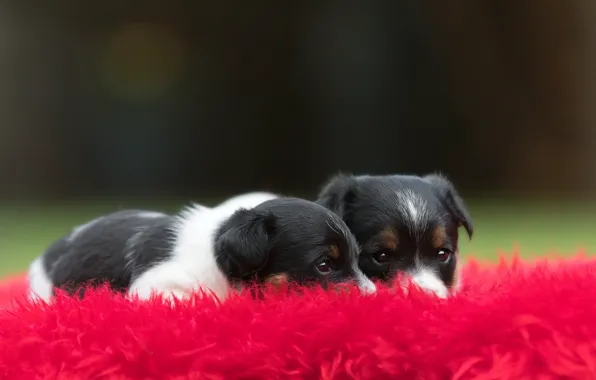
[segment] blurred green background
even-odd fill
[[[173,211],[190,200],[211,203],[243,192],[261,190],[312,197],[325,181],[338,171],[366,174],[442,172],[450,178],[470,206],[477,232],[471,243],[461,234],[462,255],[494,260],[499,250],[510,253],[517,244],[526,258],[555,252],[572,255],[579,247],[596,253],[594,206],[596,197],[596,9],[590,1],[518,0],[447,2],[395,0],[295,2],[268,1],[251,3],[234,0],[216,2],[186,1],[5,1],[0,1],[0,276],[20,271],[52,241],[92,217],[121,208],[140,207]]]

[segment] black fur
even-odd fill
[[[49,247],[42,257],[44,268],[54,286],[72,293],[83,284],[109,283],[114,290],[125,291],[133,279],[160,261],[169,259],[174,235],[171,228],[174,217],[168,216],[146,218],[142,216],[145,211],[139,210],[123,210],[97,218],[76,237],[70,235],[60,239]]]
[[[452,184],[445,178],[439,175],[433,174],[422,177],[409,175],[357,176],[339,174],[330,180],[323,188],[318,197],[317,202],[340,215],[355,236],[362,248],[359,264],[364,273],[371,278],[389,281],[399,272],[413,272],[418,264],[434,270],[449,289],[453,284],[457,258],[455,253],[458,249],[458,226],[464,226],[471,240],[474,230],[472,219],[463,201]],[[408,214],[403,197],[396,194],[414,194],[425,203],[424,213],[419,214],[419,223],[415,223]],[[382,232],[389,228],[396,232],[398,244],[395,250],[387,249],[384,245]],[[439,253],[433,242],[433,233],[438,227],[442,227],[446,235],[442,249],[444,253]],[[439,257],[449,257],[444,262]]]
[[[248,279],[251,274],[258,273],[268,260],[270,239],[276,219],[275,215],[269,211],[261,212],[254,210],[240,209],[220,227],[219,234],[216,233],[215,255],[219,266],[230,278]]]
[[[435,174],[431,174],[423,177],[423,179],[433,185],[439,199],[448,210],[459,225],[463,225],[470,239],[472,238],[474,228],[472,219],[463,200],[455,189],[452,183],[442,176]]]
[[[357,263],[359,251],[356,241],[344,222],[336,215],[329,210],[313,202],[295,198],[280,198],[267,201],[250,210],[239,210],[220,227],[216,235],[215,253],[218,264],[222,270],[230,276],[246,280],[253,279],[261,282],[273,275],[283,274],[292,282],[300,284],[318,283],[325,287],[333,283],[340,283],[356,279],[358,268]],[[337,260],[332,259],[329,254],[331,245],[336,245],[341,254]],[[321,263],[327,263],[331,269],[329,273],[321,273],[316,266]]]

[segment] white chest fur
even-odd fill
[[[136,295],[141,299],[148,299],[152,293],[159,293],[165,296],[174,296],[181,298],[199,290],[210,293],[222,301],[229,295],[231,288],[227,278],[218,267],[214,254],[213,237],[220,224],[235,211],[231,208],[221,209],[216,208],[212,209],[196,205],[186,209],[180,213],[174,227],[176,235],[172,256],[169,260],[159,264],[150,269],[134,280],[129,289],[129,294]]]

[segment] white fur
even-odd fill
[[[278,196],[272,193],[266,192],[251,192],[232,197],[228,199],[214,207],[216,209],[224,213],[232,213],[240,208],[244,208],[248,209],[253,208],[264,202],[269,200],[278,198]]]
[[[53,295],[53,284],[46,272],[43,265],[41,256],[33,261],[29,268],[28,276],[29,286],[29,298],[33,300],[38,298],[48,302]]]
[[[225,299],[230,291],[230,286],[226,277],[219,268],[213,253],[213,236],[216,230],[223,221],[233,213],[232,208],[211,209],[198,205],[194,205],[184,210],[179,216],[175,227],[176,237],[171,259],[153,267],[134,280],[129,289],[129,295],[136,295],[143,300],[149,298],[153,292],[161,293],[167,296],[172,295],[178,298],[182,298],[202,288],[206,292],[212,292],[214,296],[221,300]]]
[[[357,285],[362,293],[365,294],[371,294],[376,292],[377,290],[376,285],[362,272],[358,266],[357,265],[354,269],[354,270],[356,274],[356,281]]]
[[[413,282],[423,290],[434,294],[441,298],[447,298],[449,292],[447,288],[436,273],[428,268],[421,267],[416,269],[411,276]]]
[[[428,205],[424,199],[421,196],[410,189],[400,191],[396,192],[399,208],[406,218],[409,230],[417,233],[425,229],[429,214]]]
[[[166,214],[160,212],[146,211],[142,211],[137,214],[138,217],[150,219],[162,217],[167,216]]]

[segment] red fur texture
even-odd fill
[[[314,291],[301,295],[267,294],[264,300],[255,301],[246,296],[233,297],[221,305],[205,299],[168,306],[156,300],[148,302],[131,301],[103,290],[94,291],[81,300],[60,296],[50,305],[34,305],[16,300],[10,308],[0,312],[0,379],[209,379],[523,379],[596,379],[596,260],[580,258],[573,260],[523,263],[518,260],[485,267],[473,262],[463,268],[463,286],[460,294],[447,300],[439,300],[414,289],[406,294],[383,289],[375,296]]]

